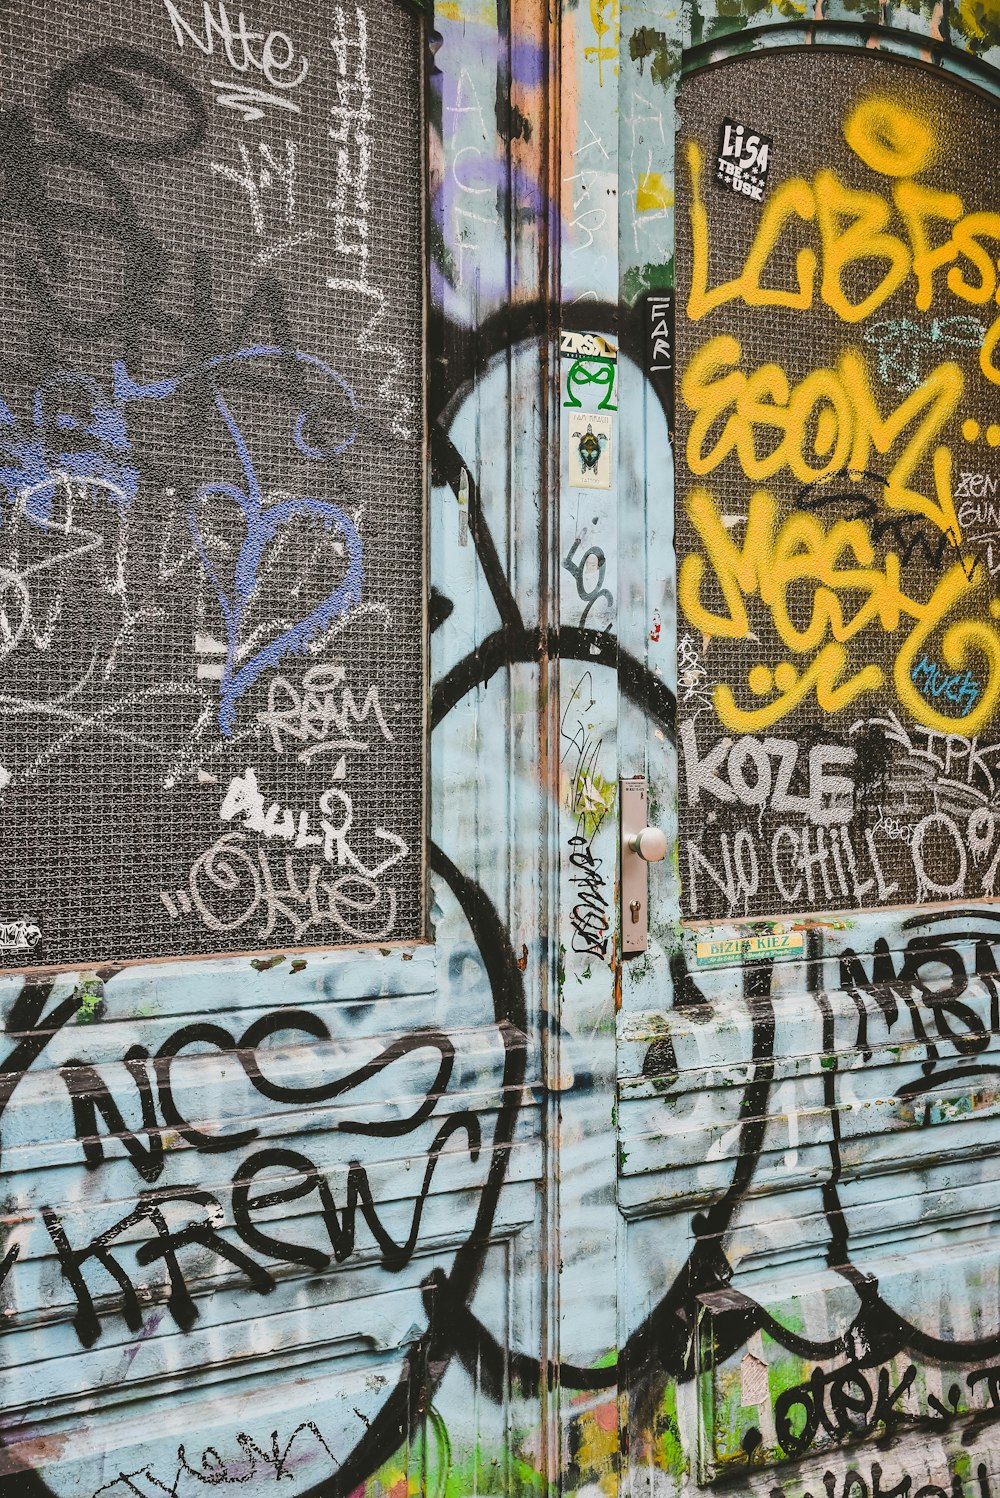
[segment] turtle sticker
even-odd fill
[[[569,424],[568,462],[570,484],[581,487],[607,489],[611,487],[612,453],[611,448],[612,426],[612,413],[599,410],[595,412],[575,412]]]

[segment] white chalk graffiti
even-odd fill
[[[329,139],[335,143],[333,192],[327,205],[334,215],[333,247],[339,253],[356,262],[363,273],[367,267],[369,252],[369,214],[368,186],[372,160],[370,128],[372,121],[371,83],[369,74],[367,24],[364,12],[357,6],[352,13],[337,5],[333,13],[336,29],[329,41],[336,60],[335,86],[338,102],[330,107]]]
[[[299,56],[289,35],[281,30],[250,30],[241,8],[234,24],[221,0],[216,11],[210,0],[204,0],[201,33],[184,17],[174,0],[163,0],[179,49],[190,42],[210,60],[218,55],[236,74],[258,74],[268,85],[267,89],[215,78],[211,79],[218,105],[241,113],[246,122],[262,120],[265,108],[277,108],[299,115],[302,107],[288,95],[303,83],[309,69],[308,59]]]
[[[253,849],[245,833],[225,833],[195,861],[189,874],[188,888],[173,895],[161,891],[160,899],[173,920],[193,907],[207,929],[217,933],[240,931],[259,917],[255,934],[263,944],[285,924],[293,941],[300,944],[313,934],[320,941],[324,932],[335,939],[350,937],[366,942],[388,939],[395,926],[397,899],[395,888],[382,888],[376,880],[353,870],[331,877],[327,863],[312,863],[306,868],[297,867],[293,856],[273,857],[263,848]],[[378,832],[400,844],[390,862],[399,861],[408,851],[400,839]]]
[[[712,698],[708,687],[709,673],[703,664],[694,642],[690,635],[685,634],[678,642],[678,696],[683,703],[695,702],[707,707],[712,707]]]
[[[306,671],[299,687],[285,677],[277,676],[270,682],[267,710],[258,714],[258,723],[269,730],[276,754],[285,753],[287,738],[305,745],[297,757],[305,764],[319,753],[369,749],[369,740],[358,738],[356,730],[372,719],[386,742],[393,743],[394,737],[381,708],[377,684],[371,684],[360,709],[350,688],[346,685],[344,668],[336,665],[318,665]],[[344,775],[343,758],[330,778],[342,779]]]
[[[262,141],[257,143],[256,153],[252,153],[244,141],[237,141],[239,166],[213,160],[210,164],[212,174],[234,184],[245,195],[255,236],[269,241],[256,252],[253,262],[262,267],[271,263],[285,252],[311,240],[316,230],[311,229],[271,238],[282,230],[292,228],[295,222],[297,149],[292,141],[285,138],[279,148]]]

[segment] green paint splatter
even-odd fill
[[[796,1308],[800,1302],[796,1299],[782,1303],[774,1313],[785,1331],[790,1332],[801,1338],[806,1338],[806,1323],[803,1313]],[[784,1350],[784,1344],[770,1335],[768,1331],[762,1331],[762,1342],[765,1352],[765,1361],[770,1361],[772,1350],[780,1356]]]
[[[657,1466],[677,1477],[683,1477],[687,1472],[687,1460],[681,1440],[681,1429],[677,1421],[677,1384],[671,1382],[666,1387],[660,1406],[653,1418],[653,1433]]]
[[[77,1021],[82,1024],[89,1024],[99,1019],[104,1007],[104,986],[100,979],[85,979],[77,991],[76,997],[78,998]]]
[[[632,60],[638,63],[642,74],[646,59],[651,59],[651,82],[667,88],[680,71],[680,58],[678,50],[672,50],[665,33],[643,25],[633,33],[629,40],[629,54]]]
[[[432,1458],[429,1450],[425,1454],[426,1490],[427,1498],[445,1498],[453,1461],[451,1440],[443,1417],[432,1403],[428,1412],[428,1424],[433,1437],[434,1453]]]
[[[588,838],[592,839],[614,807],[618,791],[617,784],[596,773],[592,775],[581,772],[572,787],[570,809],[573,814],[581,818],[583,830]]]
[[[281,963],[285,961],[285,954],[278,954],[272,957],[253,959],[250,965],[259,972],[264,972],[272,969]]]
[[[645,293],[670,290],[674,284],[674,266],[672,257],[663,263],[647,263],[641,267],[631,267],[625,273],[622,284],[623,295],[629,305],[634,305]]]
[[[666,1388],[660,1408],[656,1414],[654,1426],[659,1460],[662,1467],[681,1478],[687,1472],[688,1462],[684,1452],[677,1415],[677,1386],[671,1381]]]

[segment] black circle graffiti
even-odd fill
[[[202,140],[208,127],[207,107],[197,89],[179,71],[150,53],[117,43],[90,51],[59,68],[50,84],[48,106],[51,119],[64,136],[80,147],[128,157],[166,158],[193,150]],[[76,119],[72,108],[76,92],[90,87],[120,102],[131,112],[120,133],[114,136]],[[180,124],[174,124],[168,134],[143,140],[136,130],[137,122],[148,109],[150,100],[133,78],[145,79],[146,86],[172,97],[170,113],[180,112]]]
[[[428,1328],[406,1352],[404,1377],[398,1382],[349,1456],[337,1467],[336,1472],[309,1492],[344,1498],[397,1449],[424,1410],[454,1349],[457,1333],[448,1316],[451,1307],[466,1304],[477,1283],[490,1240],[490,1232],[505,1177],[526,1069],[527,1025],[523,977],[499,916],[482,889],[463,875],[442,851],[431,845],[430,867],[450,888],[471,929],[490,984],[496,1025],[504,1047],[502,1098],[490,1147],[490,1162],[472,1230],[456,1254],[449,1273],[438,1271],[425,1282],[424,1298],[428,1313]],[[20,992],[9,1017],[7,1033],[20,1032],[20,1038],[0,1069],[0,1122],[21,1078],[42,1054],[50,1041],[77,1013],[80,998],[75,993],[44,1014],[56,980],[28,981]],[[56,1497],[38,1470],[0,1477],[0,1492],[25,1498]],[[120,969],[105,968],[97,974],[106,985]],[[241,1176],[238,1186],[245,1190],[247,1181]]]

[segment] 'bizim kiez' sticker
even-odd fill
[[[720,128],[719,147],[716,168],[716,182],[720,186],[749,197],[758,202],[762,201],[769,167],[771,138],[753,131],[744,125],[727,117]]]

